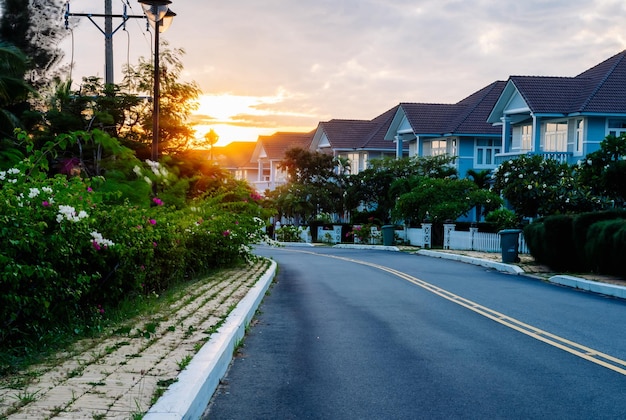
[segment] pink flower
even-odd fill
[[[50,204],[48,201],[43,201],[42,204],[43,207],[47,207],[51,205]]]
[[[155,219],[149,219],[149,223],[153,225],[157,225],[155,224],[157,223]]]
[[[157,243],[155,240],[153,243],[153,247],[157,247]]]
[[[237,221],[235,221],[235,225],[239,225],[239,222]]]
[[[163,206],[164,204],[164,202],[160,199],[158,197],[154,197],[152,200],[155,204],[159,206]]]
[[[227,230],[225,231],[221,234],[225,237],[229,236],[230,234],[230,230]]]
[[[93,189],[90,187],[88,187],[87,190],[89,192],[93,192]]]
[[[94,240],[93,242],[92,240],[92,245],[95,250],[97,251],[101,250],[101,247],[99,243]]]

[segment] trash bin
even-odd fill
[[[384,246],[392,246],[394,242],[395,229],[395,225],[385,225],[380,228],[382,229],[383,243]]]
[[[519,242],[519,235],[522,231],[518,229],[506,229],[498,232],[500,236],[502,257],[502,263],[508,263],[519,262],[518,254]]]

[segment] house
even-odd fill
[[[251,162],[252,155],[256,146],[256,142],[236,141],[228,144],[222,147],[214,147],[208,153],[208,159],[218,164],[223,168],[231,172],[236,179],[246,181],[251,185],[258,180],[258,164]]]
[[[284,158],[286,151],[293,148],[309,149],[313,133],[282,132],[278,132],[268,136],[259,136],[249,162],[257,164],[257,179],[251,182],[257,191],[273,190],[277,187],[287,183],[287,173],[278,168],[280,163]]]
[[[384,140],[396,142],[396,157],[408,144],[410,156],[426,156],[447,155],[456,157],[454,164],[460,176],[464,176],[469,169],[492,169],[496,167],[495,155],[501,152],[501,130],[486,121],[506,85],[505,81],[496,81],[454,104],[414,103],[400,103],[388,129],[384,135]]]
[[[599,149],[600,142],[609,134],[618,136],[626,131],[626,50],[614,56],[574,77],[511,76],[486,121],[501,129],[501,150],[497,151],[495,163],[499,163],[523,154],[538,154],[572,164],[586,155]]]
[[[358,120],[336,119],[319,123],[317,128],[314,132],[309,150],[330,154],[334,157],[341,158],[349,161],[349,174],[357,174],[367,168],[369,160],[379,158],[396,156],[395,146],[384,140],[384,136],[389,127],[398,107],[397,106],[370,120]],[[408,156],[408,144],[400,153]]]

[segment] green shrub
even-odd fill
[[[574,256],[576,255],[575,250],[575,245],[573,241],[573,216],[569,215],[554,215],[545,218],[543,222],[545,230],[543,250],[546,263],[552,268],[558,271],[578,271],[582,265]]]
[[[584,264],[583,265],[582,270],[592,270],[594,265],[593,261],[588,260],[585,248],[587,243],[588,233],[590,226],[600,221],[618,219],[626,219],[626,210],[615,209],[605,211],[584,213],[577,215],[573,222],[573,241],[576,247],[576,259]]]
[[[302,228],[295,226],[290,225],[286,225],[276,230],[276,240],[283,242],[303,242],[302,237],[301,239]]]
[[[501,208],[489,212],[485,218],[485,221],[495,225],[497,230],[516,228],[519,226],[519,219],[517,215],[511,210],[505,208]]]
[[[547,254],[545,244],[545,228],[544,219],[540,218],[523,228],[524,238],[531,254],[536,262],[542,264],[548,264],[546,257]]]
[[[624,251],[626,250],[626,220],[622,219],[614,219],[595,223],[589,227],[585,245],[586,258],[593,271],[604,274],[623,275],[626,271],[623,266]]]

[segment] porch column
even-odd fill
[[[507,116],[501,117],[502,125],[502,153],[507,153],[511,151],[511,118]]]
[[[403,155],[403,144],[402,137],[401,135],[397,135],[394,137],[396,144],[396,159],[401,159]]]
[[[539,153],[542,150],[541,145],[541,132],[540,128],[541,128],[540,118],[534,115],[532,116],[533,120],[533,126],[532,130],[533,142],[533,150],[531,150],[535,153]]]

